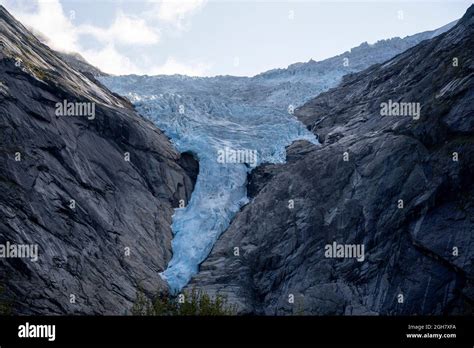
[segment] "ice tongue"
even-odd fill
[[[247,105],[233,95],[226,95],[226,90],[220,90],[213,93],[201,93],[197,98],[193,83],[184,84],[179,80],[180,94],[173,92],[178,88],[171,83],[169,78],[126,76],[105,78],[103,82],[111,89],[129,97],[134,103],[139,112],[150,119],[169,136],[180,152],[192,152],[199,159],[200,170],[195,187],[190,200],[185,207],[176,209],[173,217],[172,228],[174,235],[172,242],[173,255],[166,269],[161,275],[168,283],[172,292],[179,292],[198,271],[199,264],[205,260],[218,238],[228,227],[232,219],[243,205],[247,203],[246,181],[248,172],[260,163],[281,163],[285,161],[285,148],[298,138],[317,143],[315,138],[286,108],[274,107],[270,105]]]

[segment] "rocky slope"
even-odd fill
[[[249,178],[249,191],[253,199],[241,211],[215,245],[210,255],[188,286],[226,295],[244,313],[269,314],[432,314],[471,314],[474,297],[472,268],[474,219],[474,78],[474,5],[456,25],[444,34],[421,43],[383,64],[377,64],[362,72],[346,76],[340,86],[320,95],[297,110],[296,115],[320,140],[321,146],[298,141],[288,148],[288,163],[281,165],[268,165],[257,168]],[[335,243],[365,246],[364,261],[349,257],[327,258],[326,246]],[[408,116],[381,116],[382,106],[390,101],[417,103],[421,108],[418,118],[414,107]]]
[[[0,284],[5,284],[16,314],[121,314],[130,308],[139,286],[151,294],[164,285],[158,274],[163,271],[171,256],[171,216],[180,199],[189,200],[199,167],[191,156],[181,156],[171,145],[166,137],[150,122],[137,115],[129,103],[69,66],[54,52],[40,42],[0,6],[0,243],[39,245],[38,262],[23,258],[0,258]],[[75,116],[57,116],[56,102],[87,102],[96,109],[93,117]]]

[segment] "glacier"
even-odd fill
[[[205,260],[217,239],[228,227],[232,219],[242,206],[248,202],[246,185],[248,172],[256,165],[263,163],[281,163],[285,161],[285,148],[295,140],[302,139],[317,143],[317,139],[292,114],[292,107],[279,108],[269,103],[258,105],[242,102],[242,95],[230,90],[228,82],[238,84],[244,81],[239,78],[229,79],[199,80],[186,77],[166,77],[128,76],[103,78],[102,82],[114,91],[128,97],[142,115],[150,119],[168,136],[180,152],[191,152],[199,161],[200,168],[194,191],[188,204],[182,208],[176,208],[171,226],[174,236],[172,243],[173,255],[165,271],[161,275],[167,282],[172,293],[180,291],[198,271],[199,264]],[[251,151],[257,154],[255,163],[242,163],[238,161],[219,161],[219,153],[230,150],[238,151]]]
[[[228,149],[236,151],[257,151],[257,165],[263,163],[281,163],[285,161],[285,147],[297,140],[307,140],[317,144],[317,139],[292,114],[293,110],[319,94],[337,85],[346,74],[363,70],[373,64],[384,62],[425,39],[438,35],[453,26],[454,22],[442,28],[406,37],[378,41],[374,44],[364,43],[340,55],[318,62],[311,60],[305,63],[295,63],[284,69],[274,69],[252,77],[219,76],[213,77],[191,77],[179,75],[143,76],[132,75],[122,76],[103,76],[97,78],[109,89],[130,99],[140,114],[154,122],[171,140],[179,151],[192,153],[199,161],[200,168],[195,188],[190,200],[185,207],[176,209],[172,221],[173,238],[172,243],[173,256],[161,276],[167,281],[172,293],[178,293],[198,271],[200,263],[205,260],[219,236],[226,230],[235,214],[248,202],[246,188],[247,174],[253,169],[253,163],[219,163],[219,153]]]

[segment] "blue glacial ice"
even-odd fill
[[[132,76],[101,78],[102,82],[114,91],[129,98],[141,114],[150,119],[169,137],[180,152],[191,152],[199,159],[200,170],[192,196],[186,207],[176,209],[173,216],[172,229],[174,236],[172,243],[173,255],[166,270],[161,275],[168,283],[172,292],[176,293],[182,289],[198,271],[199,264],[205,260],[219,236],[226,230],[232,219],[243,205],[248,202],[246,187],[247,175],[255,164],[268,163],[284,163],[286,154],[285,147],[291,144],[294,140],[303,139],[317,144],[317,139],[292,114],[292,108],[288,102],[278,97],[278,104],[273,99],[255,98],[249,90],[246,78],[235,78],[225,77],[209,79],[176,76],[172,77]],[[225,151],[232,156],[234,150],[242,154],[257,154],[257,163],[252,163],[252,156],[227,157],[224,164],[219,157]],[[255,106],[254,100],[260,100],[259,104]]]

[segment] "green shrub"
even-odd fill
[[[191,292],[185,292],[180,295],[184,295],[183,301],[179,301],[183,296],[170,296],[160,293],[152,300],[148,299],[140,289],[137,293],[137,296],[131,311],[132,315],[170,316],[211,316],[236,315],[235,307],[228,305],[226,298],[219,295],[212,297],[200,290],[193,289]]]
[[[4,293],[4,286],[3,288],[0,284],[0,315],[10,315],[11,313],[11,306],[10,302],[2,300],[1,301],[2,296]]]

